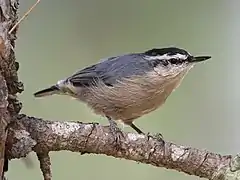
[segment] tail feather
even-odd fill
[[[35,93],[34,94],[35,97],[39,97],[48,96],[55,94],[59,94],[60,90],[56,85],[54,85],[50,87],[39,91]]]

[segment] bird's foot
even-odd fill
[[[110,124],[110,130],[112,134],[114,137],[116,143],[119,144],[121,140],[121,138],[125,137],[124,136],[123,133],[119,127],[117,127],[117,124]]]
[[[115,142],[117,146],[120,146],[121,141],[122,137],[123,139],[124,137],[123,133],[119,127],[118,127],[116,122],[110,118],[108,118],[110,125],[109,124],[111,134],[112,134],[114,138],[114,142]]]
[[[149,133],[147,133],[148,139],[153,138],[158,140],[156,141],[163,142],[164,142],[163,135],[161,133],[157,133],[152,135]]]

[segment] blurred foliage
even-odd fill
[[[240,74],[239,67],[239,37],[240,27],[239,14],[240,1],[236,0],[225,1],[221,0],[183,0],[179,1],[167,0],[123,0],[119,1],[103,0],[76,1],[72,0],[66,1],[50,0],[52,1],[42,1],[24,22],[20,25],[17,42],[16,51],[17,59],[20,63],[19,79],[24,82],[25,90],[20,96],[24,106],[22,112],[27,114],[54,120],[78,120],[86,122],[96,121],[107,125],[106,119],[93,114],[91,110],[83,104],[64,96],[56,96],[40,99],[34,99],[32,94],[38,90],[54,83],[58,80],[67,76],[80,69],[105,57],[132,52],[140,52],[155,47],[176,46],[186,49],[195,55],[211,55],[213,59],[197,66],[187,75],[182,84],[170,97],[162,108],[137,120],[136,124],[147,132],[161,132],[166,139],[177,143],[227,154],[239,152],[240,146],[238,139],[240,133],[237,127],[240,125],[239,116],[240,83],[238,79]],[[151,179],[191,180],[197,178],[173,171],[129,161],[98,155],[87,155],[81,156],[77,153],[65,152],[51,152],[53,180],[78,179],[103,179],[107,180],[134,179],[140,180]],[[42,179],[37,159],[34,153],[30,156],[35,162],[33,169],[27,169],[22,161],[16,160],[11,161],[8,175],[9,179],[28,180],[33,179],[38,180]],[[20,17],[35,1],[25,0],[20,2]],[[132,131],[128,127],[124,131]]]

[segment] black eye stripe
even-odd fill
[[[167,60],[172,64],[181,64],[186,60],[174,58],[172,59]]]
[[[187,58],[185,61],[184,59],[172,58],[173,59],[163,60],[157,59],[149,61],[150,62],[152,67],[157,67],[158,65],[167,66],[170,64],[175,65],[179,65],[187,61]]]
[[[161,65],[165,66],[169,65],[169,61],[165,60],[153,60],[148,62],[151,62],[151,65],[154,67],[158,67],[156,66]]]

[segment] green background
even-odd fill
[[[155,47],[177,46],[186,49],[194,55],[211,55],[212,59],[206,63],[200,64],[190,71],[179,88],[169,98],[163,107],[137,120],[136,124],[146,132],[161,132],[167,140],[180,144],[208,150],[224,154],[234,154],[240,151],[239,133],[239,102],[240,96],[239,69],[240,21],[239,0],[178,0],[119,0],[74,0],[62,1],[56,0],[42,1],[37,7],[20,26],[16,46],[16,57],[20,64],[19,79],[24,82],[25,90],[20,96],[23,106],[22,112],[34,116],[55,120],[77,120],[87,122],[93,121],[108,124],[105,119],[96,115],[83,104],[64,96],[55,96],[35,100],[32,94],[36,91],[50,85],[80,69],[105,57],[132,52],[140,52]],[[181,173],[134,162],[100,155],[87,155],[81,156],[77,153],[67,152],[51,152],[53,180],[78,179],[92,180],[99,179],[110,180],[131,179],[142,180],[151,179],[192,180],[198,178]],[[28,180],[40,180],[42,177],[37,159],[34,153],[29,156],[34,162],[34,167],[28,169],[21,160],[12,160],[8,174],[9,179]],[[35,1],[25,0],[20,2],[20,17]],[[132,131],[129,127],[124,131]]]

